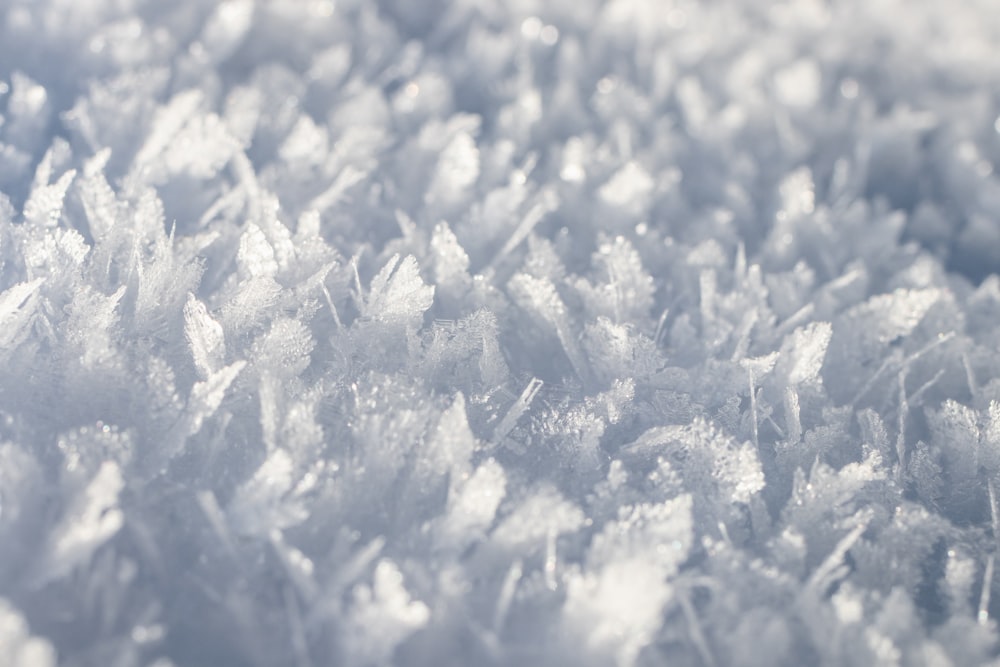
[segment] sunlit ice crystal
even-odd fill
[[[989,0],[926,3],[794,0],[780,4],[633,0],[536,3],[324,0],[134,2],[0,1],[0,665],[455,665],[980,665],[998,660],[995,536],[1000,532],[1000,442],[998,209],[1000,20]]]

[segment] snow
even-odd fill
[[[0,0],[0,666],[547,665],[1000,665],[1000,592],[995,574],[1000,535],[1000,59],[1000,16],[993,0],[777,0],[765,3],[674,0],[176,0]]]

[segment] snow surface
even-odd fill
[[[996,563],[1000,525],[1000,160],[1000,14],[995,0],[376,0],[0,0],[0,666],[22,667],[612,665],[622,666],[1000,665]]]

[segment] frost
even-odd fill
[[[274,249],[258,225],[250,224],[240,238],[237,260],[241,275],[248,279],[261,278],[274,278],[278,270]]]
[[[601,281],[595,285],[581,279],[577,285],[592,315],[610,317],[614,322],[633,321],[642,321],[648,314],[653,302],[654,283],[652,279],[643,268],[639,254],[626,238],[620,236],[604,240],[593,257],[592,262]]]
[[[990,0],[942,2],[788,0],[778,3],[611,0],[580,3],[320,0],[0,1],[0,665],[468,665],[993,665],[1000,656],[996,575],[1000,509],[1000,260],[998,248],[1000,19]]]
[[[229,301],[222,307],[221,318],[224,329],[238,334],[257,325],[266,314],[278,301],[281,291],[280,285],[271,278],[263,277],[247,279],[241,283]]]
[[[583,525],[584,516],[581,510],[552,489],[541,489],[530,496],[509,515],[503,519],[491,537],[493,543],[506,549],[514,551],[521,551],[541,545],[550,533],[558,534],[577,530]]]
[[[322,162],[327,150],[329,139],[324,128],[318,126],[307,116],[302,116],[293,128],[279,149],[279,155],[284,161],[292,163],[299,161],[314,166],[319,166]]]
[[[244,148],[250,143],[257,125],[260,119],[261,93],[258,89],[247,87],[237,87],[232,90],[227,97],[224,112],[222,117],[231,135]],[[238,2],[237,6],[245,3]]]
[[[45,281],[42,277],[29,282],[21,283],[6,290],[0,295],[0,350],[12,350],[30,334],[29,327],[38,288]]]
[[[674,576],[690,550],[693,537],[691,506],[692,500],[689,495],[683,495],[658,505],[644,504],[619,508],[618,519],[608,523],[594,538],[587,553],[588,564],[592,567],[602,567],[632,558],[647,558],[661,569],[660,577]]]
[[[36,577],[39,584],[65,576],[74,568],[88,561],[94,552],[118,532],[124,523],[124,515],[118,505],[120,493],[124,485],[123,473],[116,463],[108,461],[102,464],[94,477],[85,488],[80,491],[59,523],[53,530],[44,556],[36,568]]]
[[[115,361],[116,352],[111,333],[116,322],[116,312],[126,290],[123,286],[113,294],[108,296],[96,292],[89,288],[84,288],[77,296],[70,308],[70,316],[68,320],[69,336],[68,341],[78,352],[78,359],[85,369]]]
[[[197,300],[193,294],[189,294],[184,309],[184,321],[185,333],[195,365],[202,379],[206,379],[221,368],[225,355],[225,344],[223,328],[209,314],[203,303]]]
[[[873,388],[875,382],[885,379],[888,368],[909,363],[886,356],[888,349],[899,344],[918,331],[918,326],[935,306],[946,304],[945,292],[936,288],[923,289],[898,289],[890,293],[873,296],[865,302],[853,307],[833,322],[833,331],[824,366],[824,379],[831,393],[839,400],[858,400]],[[936,345],[947,342],[947,336],[940,336],[912,352],[919,357]],[[879,365],[872,362],[876,359],[881,360]]]
[[[590,653],[607,654],[619,665],[632,665],[643,648],[652,641],[665,605],[672,599],[674,592],[668,581],[686,557],[692,541],[691,497],[683,496],[658,506],[644,505],[622,509],[618,520],[611,522],[595,538],[588,552],[589,573],[568,580],[565,623],[572,633],[579,636]]]
[[[24,215],[25,221],[31,224],[50,227],[57,225],[62,214],[63,205],[68,190],[76,175],[74,169],[66,172],[54,183],[36,183],[31,195],[24,208]]]
[[[434,288],[425,284],[420,277],[418,264],[414,256],[407,256],[401,262],[398,255],[394,255],[372,280],[369,292],[363,307],[364,316],[387,322],[400,322],[415,324],[430,306],[434,297]]]
[[[9,665],[21,665],[35,667],[54,667],[57,663],[57,655],[51,644],[43,638],[32,635],[24,618],[8,600],[0,597],[0,661]]]
[[[450,228],[447,223],[442,222],[435,227],[430,244],[435,260],[435,282],[444,288],[451,290],[455,290],[465,286],[470,282],[468,271],[470,264],[469,257]]]
[[[243,361],[238,361],[209,375],[205,380],[195,383],[191,390],[187,405],[188,424],[188,432],[193,435],[200,431],[205,419],[211,417],[221,404],[230,385],[247,363]]]
[[[735,502],[747,503],[752,495],[764,488],[764,477],[758,457],[751,443],[739,444],[713,425],[697,417],[687,426],[652,427],[627,447],[631,455],[654,456],[662,454],[676,459],[694,489],[714,483],[720,486],[720,497]]]
[[[856,312],[856,317],[865,317],[878,313],[878,322],[875,331],[880,342],[886,342],[910,334],[932,306],[941,298],[940,291],[933,289],[923,290],[898,290],[894,293],[873,297]]]
[[[591,366],[599,376],[607,378],[640,377],[648,377],[660,369],[664,362],[654,342],[628,325],[619,325],[604,317],[599,317],[596,321],[585,328],[583,339],[583,347],[589,358]]]
[[[403,575],[391,560],[382,560],[376,566],[371,587],[362,584],[354,589],[350,615],[342,635],[347,658],[356,664],[388,664],[399,644],[416,631],[428,623],[431,611],[423,602],[413,600],[403,585]]]
[[[602,199],[609,204],[641,213],[647,206],[654,187],[654,182],[647,172],[638,164],[630,162],[613,175],[611,179],[600,188],[599,193]]]
[[[823,364],[826,350],[832,334],[832,328],[830,324],[825,322],[818,322],[798,329],[788,336],[782,344],[781,355],[781,367],[778,372],[787,379],[788,384],[792,386],[815,381]]]
[[[203,94],[196,90],[188,90],[177,94],[170,100],[169,104],[156,113],[152,131],[135,158],[135,164],[141,166],[147,166],[166,149],[203,102]]]
[[[577,375],[582,378],[588,376],[588,368],[577,340],[572,331],[567,309],[558,292],[550,280],[537,278],[521,273],[512,277],[507,287],[513,298],[537,321],[546,329],[554,333]]]
[[[432,203],[440,203],[448,205],[456,203],[478,179],[480,168],[478,149],[472,136],[465,132],[458,132],[443,149],[426,195],[427,200]]]
[[[968,504],[974,502],[972,497],[975,492],[975,481],[979,473],[980,445],[980,434],[975,411],[952,400],[948,400],[937,410],[927,410],[927,418],[930,431],[930,443],[942,454],[942,460],[948,471],[948,480],[951,485],[947,494],[940,500],[968,511]]]
[[[779,190],[781,197],[781,208],[779,212],[779,222],[782,217],[787,220],[795,220],[815,212],[815,187],[813,175],[808,168],[800,168],[787,175],[779,186]],[[801,91],[801,95],[808,95],[808,91]]]
[[[436,321],[428,334],[429,338],[425,344],[425,356],[415,368],[426,374],[430,381],[453,383],[457,388],[467,383],[467,389],[488,392],[501,385],[509,375],[509,370],[500,349],[496,316],[483,308],[457,321]]]
[[[424,458],[420,463],[437,472],[447,472],[455,480],[468,476],[471,457],[476,447],[476,441],[468,423],[466,412],[466,402],[463,394],[459,393],[455,396],[451,406],[442,413],[436,430],[430,442]]]
[[[294,464],[288,452],[283,449],[275,449],[260,466],[251,478],[238,488],[226,511],[234,530],[239,534],[265,536],[272,530],[281,530],[301,523],[307,516],[301,504],[291,497],[294,483]]]
[[[532,378],[524,388],[518,397],[510,406],[495,428],[493,438],[494,443],[502,443],[515,427],[518,421],[526,412],[544,384],[540,379]]]
[[[278,377],[293,377],[302,373],[310,364],[310,356],[315,344],[307,326],[300,321],[277,317],[272,323],[268,332],[257,339],[252,346],[254,362],[261,372],[271,374]]]
[[[599,575],[591,574],[570,579],[567,586],[566,624],[570,627],[576,641],[581,641],[589,654],[612,659],[615,664],[625,667],[634,664],[640,651],[652,641],[659,626],[662,609],[671,598],[671,589],[661,578],[661,573],[654,563],[640,559],[634,560],[628,559],[611,564],[604,568]]]
[[[470,543],[478,539],[482,539],[493,521],[498,507],[505,496],[506,478],[502,467],[495,460],[490,460],[479,466],[465,481],[453,480],[453,490],[449,493],[448,508],[439,529],[441,542],[457,552],[461,551]]]

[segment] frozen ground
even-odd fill
[[[1000,175],[1000,14],[995,0],[795,0],[784,2],[652,0],[0,0],[0,666],[638,666],[999,665],[1000,397]]]

